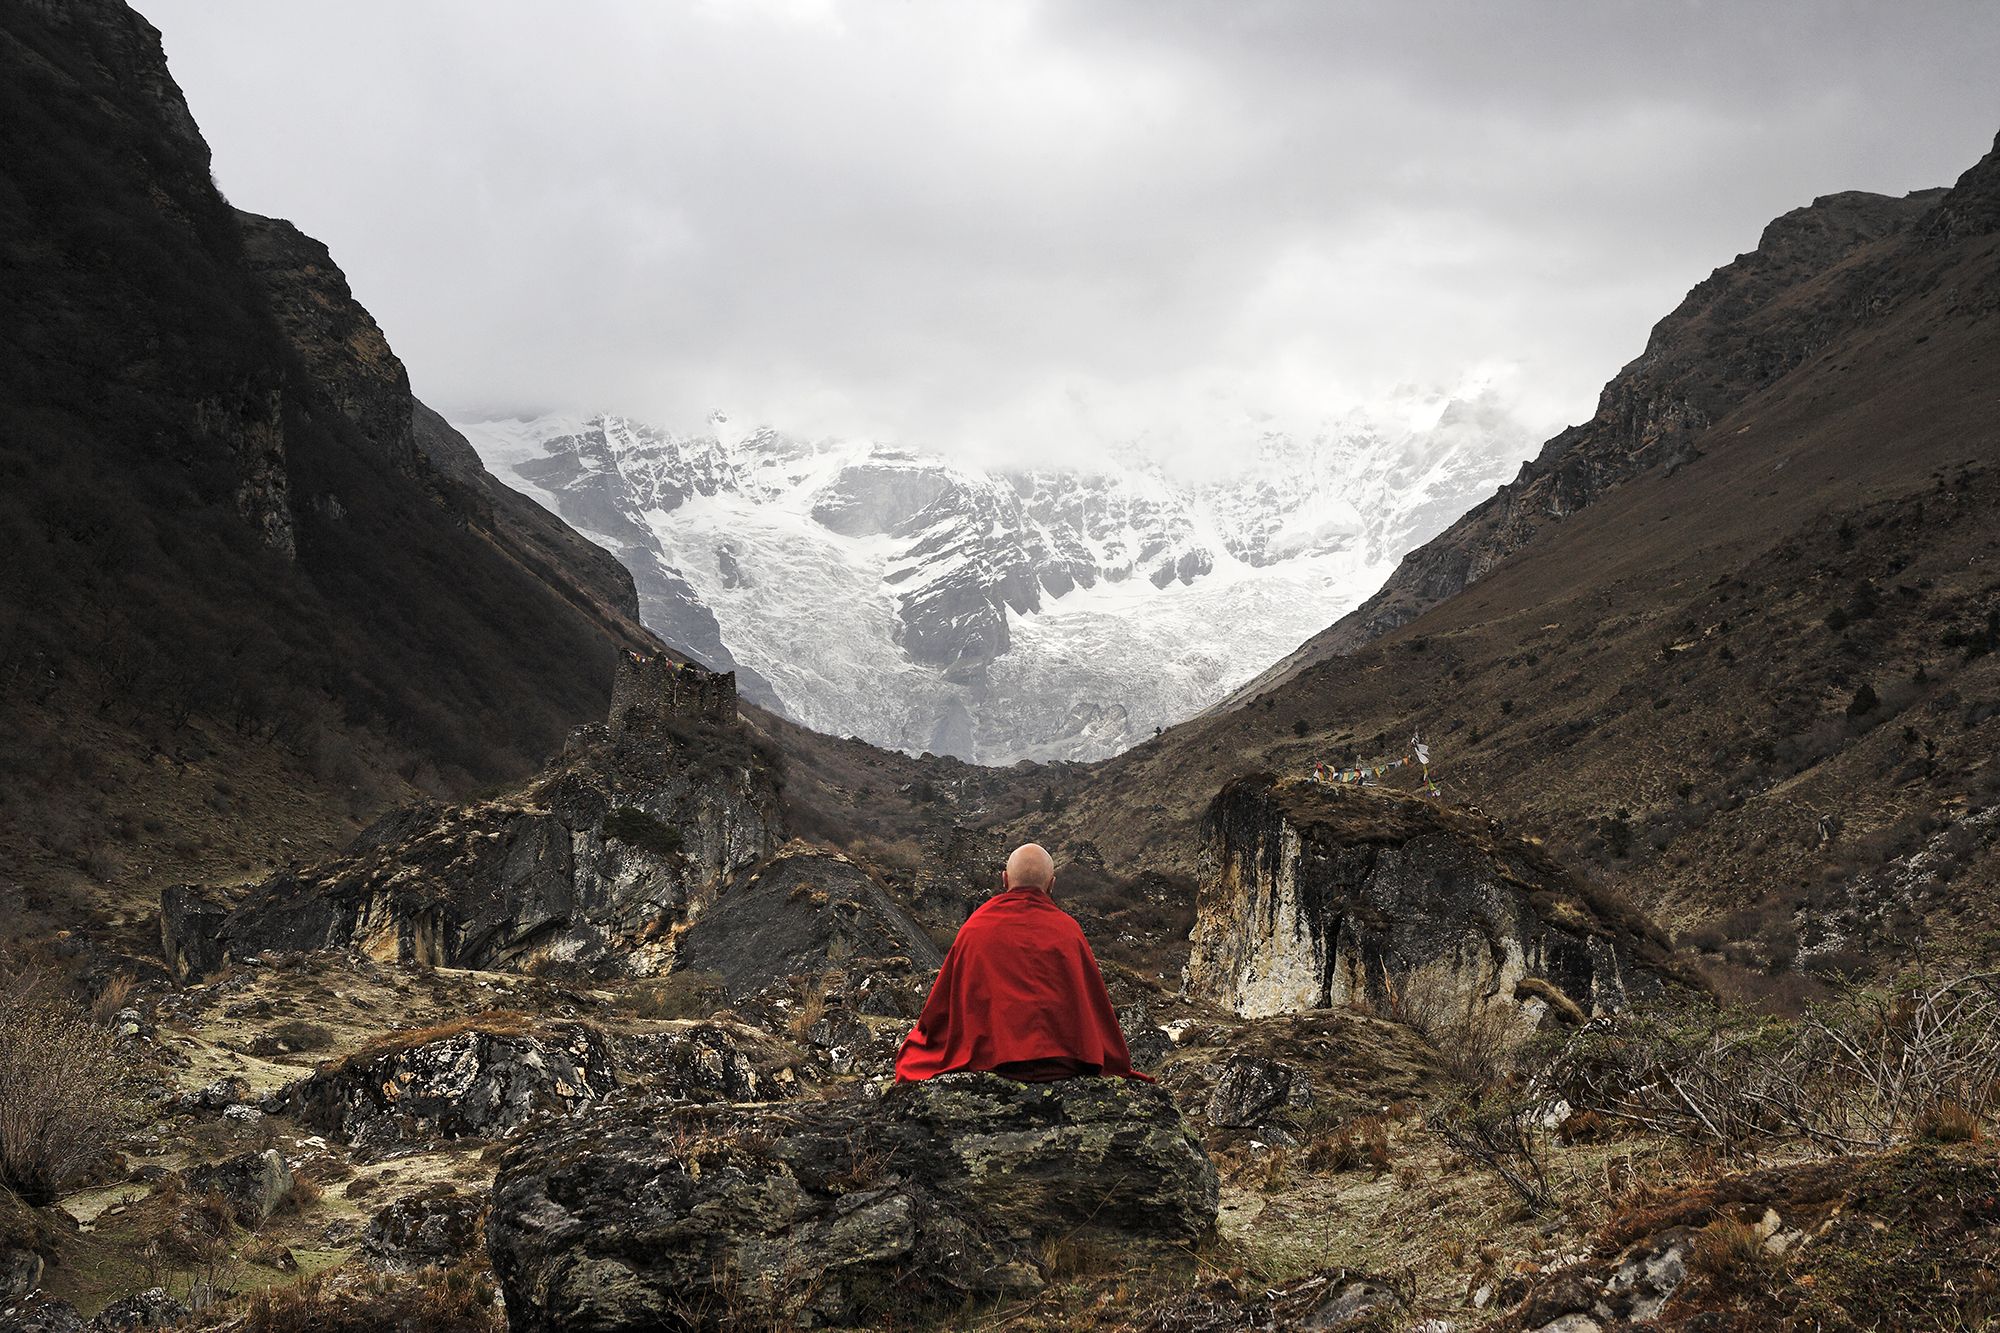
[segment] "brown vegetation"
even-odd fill
[[[88,1016],[33,978],[0,979],[0,1184],[34,1207],[52,1203],[68,1184],[91,1168],[107,1151],[128,1110],[127,1057],[109,1033],[91,1023]]]

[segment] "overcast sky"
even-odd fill
[[[289,219],[325,242],[408,366],[418,395],[448,415],[606,409],[685,428],[713,409],[807,434],[864,435],[915,445],[1049,459],[1107,441],[1210,456],[1269,424],[1302,430],[1358,413],[1421,420],[1445,394],[1487,387],[1540,436],[1590,415],[1597,391],[1692,284],[1754,243],[1765,221],[1820,194],[1855,188],[1895,194],[1950,182],[1989,148],[2000,125],[2000,4],[1678,1],[1436,4],[1323,0],[479,0],[141,0],[214,153],[216,178],[236,206]]]

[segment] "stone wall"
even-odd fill
[[[607,726],[614,737],[624,734],[652,735],[672,719],[698,720],[718,725],[731,725],[737,721],[737,692],[734,672],[716,673],[692,663],[679,663],[663,655],[643,656],[628,652],[619,656]]]

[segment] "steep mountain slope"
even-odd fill
[[[1592,420],[1552,437],[1512,482],[1409,555],[1374,596],[1239,691],[1223,706],[1238,703],[1334,653],[1348,652],[1413,618],[1477,580],[1551,522],[1560,522],[1623,481],[1658,467],[1667,476],[1724,442],[1707,437],[1713,423],[1910,294],[1886,268],[1904,249],[1953,226],[1939,206],[1940,188],[1896,199],[1857,191],[1824,196],[1769,223],[1755,250],[1718,269],[1652,330],[1645,351],[1606,385]]]
[[[618,417],[467,423],[462,427],[492,467],[615,551],[636,576],[646,623],[701,658],[742,673],[746,696],[824,731],[987,763],[1104,757],[1205,706],[1371,588],[1394,558],[1500,479],[1524,450],[1517,428],[1489,399],[1452,404],[1426,429],[1381,431],[1354,420],[1305,440],[1274,434],[1226,477],[1191,483],[1143,462],[1081,471],[980,472],[930,456],[861,443],[804,443],[765,429],[746,433],[717,417],[709,434],[687,438]]]
[[[158,32],[117,0],[55,3],[0,2],[0,602],[0,874],[44,904],[83,888],[78,871],[115,885],[177,865],[214,872],[281,855],[292,834],[316,843],[419,781],[443,792],[531,771],[577,722],[602,717],[616,651],[656,643],[639,625],[629,583],[544,514],[537,520],[462,455],[445,471],[420,450],[406,372],[323,248],[287,224],[233,211],[210,182],[208,152],[165,65]]]
[[[1059,784],[1067,813],[1011,820],[1008,832],[1093,841],[1112,865],[1176,865],[1213,790],[1236,773],[1399,757],[1421,732],[1444,793],[1546,838],[1688,930],[1718,969],[1738,963],[1767,987],[1810,986],[1794,970],[1800,958],[1861,967],[1892,943],[1930,937],[1980,957],[2000,946],[1993,905],[2000,616],[2000,254],[2000,156],[1988,155],[1947,193],[1903,202],[1839,196],[1814,206],[1848,225],[1819,228],[1797,213],[1765,235],[1769,254],[1742,258],[1709,281],[1655,335],[1652,355],[1606,392],[1610,410],[1429,550],[1487,562],[1477,579],[1351,653],[1292,663],[1283,682]],[[1806,261],[1779,241],[1793,234],[1832,236],[1835,251]],[[1657,373],[1686,389],[1655,402],[1638,388]],[[1731,391],[1704,397],[1692,388],[1702,373]],[[1774,358],[1752,392],[1756,348]],[[1728,293],[1763,273],[1756,299]],[[1414,787],[1414,766],[1383,780]],[[1558,522],[1547,508],[1574,499]]]

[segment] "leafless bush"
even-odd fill
[[[1899,989],[1855,991],[1834,1004],[1815,1006],[1797,1021],[1700,1004],[1666,1005],[1594,1021],[1570,1040],[1533,1080],[1540,1096],[1712,1146],[1727,1155],[1744,1151],[1760,1140],[1795,1138],[1832,1152],[1886,1147],[1947,1105],[1974,1123],[1991,1111],[2000,1092],[2000,972],[1909,984]]]
[[[707,1016],[725,1004],[725,984],[720,972],[685,971],[635,984],[624,992],[622,1002],[636,1017],[650,1019],[675,1019]]]
[[[1850,1100],[1851,1116],[1865,1140],[1884,1147],[1912,1121],[1940,1105],[1954,1104],[1976,1119],[1992,1110],[2000,1077],[2000,971],[1912,985],[1897,991],[1860,991],[1838,1007],[1811,1013],[1804,1025],[1834,1053],[1835,1064],[1854,1079],[1866,1095]]]
[[[1433,1108],[1425,1119],[1425,1127],[1460,1155],[1495,1172],[1531,1210],[1542,1211],[1553,1198],[1547,1175],[1542,1126],[1543,1109],[1534,1099],[1495,1091],[1447,1101]]]
[[[94,879],[107,883],[125,873],[127,866],[122,856],[111,848],[102,844],[94,844],[84,856],[81,868]]]
[[[1468,991],[1449,957],[1442,957],[1395,977],[1382,968],[1383,1001],[1378,1005],[1379,1016],[1405,1024],[1421,1034],[1438,1051],[1445,1073],[1456,1081],[1479,1087],[1497,1079],[1504,1071],[1513,1040],[1514,1015],[1506,1005],[1484,1005]]]
[[[128,1108],[126,1058],[113,1037],[91,1023],[87,1014],[53,994],[46,985],[27,981],[0,988],[0,1182],[33,1207],[54,1203],[64,1186],[87,1170],[104,1153]]]

